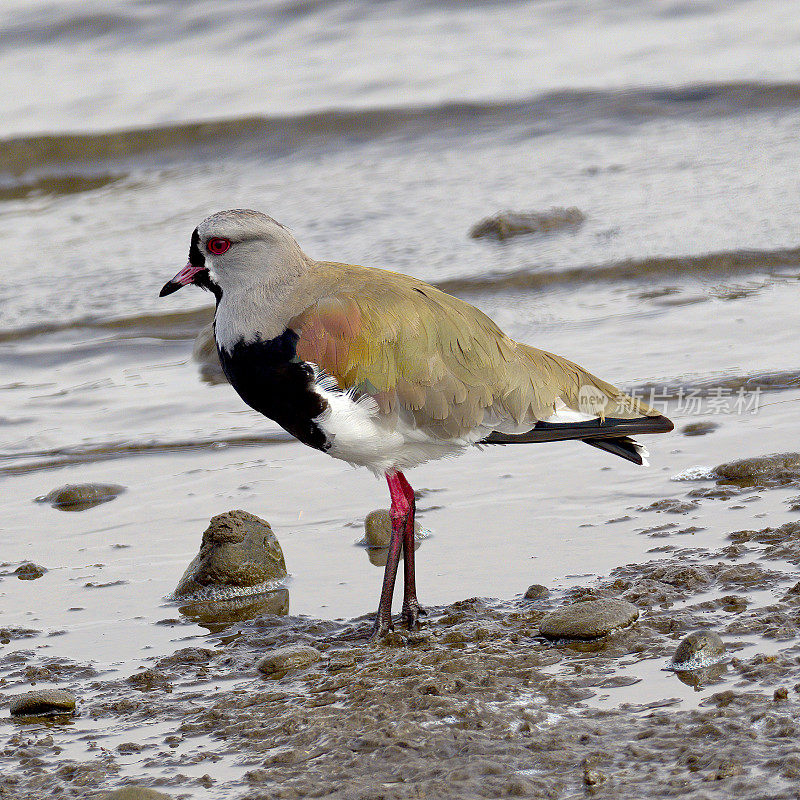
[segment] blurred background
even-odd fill
[[[49,570],[39,580],[0,582],[4,624],[27,630],[30,645],[72,657],[83,652],[110,668],[129,672],[134,662],[206,634],[164,600],[194,553],[210,515],[241,507],[270,521],[287,555],[291,613],[344,618],[373,611],[381,574],[358,545],[366,512],[389,504],[384,484],[303,447],[243,405],[213,367],[191,358],[196,335],[212,319],[212,297],[192,288],[160,301],[158,289],[184,265],[191,231],[208,214],[231,206],[260,209],[287,225],[313,257],[387,267],[423,278],[481,307],[515,338],[561,354],[620,386],[657,395],[679,432],[650,442],[653,467],[646,471],[576,444],[475,451],[457,461],[427,465],[409,477],[422,492],[420,522],[430,531],[418,554],[420,600],[432,605],[474,595],[510,598],[534,582],[562,588],[631,560],[654,558],[646,529],[662,519],[638,511],[677,490],[671,478],[692,467],[783,449],[798,434],[796,337],[800,243],[797,228],[800,103],[800,21],[796,0],[604,0],[334,2],[97,0],[39,2],[7,0],[0,24],[0,72],[5,92],[0,129],[0,544],[8,573],[29,559]],[[113,483],[126,489],[112,501],[71,514],[34,500],[62,484]],[[752,511],[707,508],[702,545],[718,544],[732,524],[748,525]],[[782,501],[765,498],[759,512],[785,518]],[[700,422],[706,436],[682,437],[683,427]]]

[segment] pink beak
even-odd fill
[[[196,267],[190,262],[169,281],[163,286],[158,297],[163,297],[175,292],[184,286],[193,283],[196,275],[205,269],[204,267]]]

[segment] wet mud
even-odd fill
[[[106,680],[91,664],[44,658],[35,651],[21,649],[0,660],[4,686],[55,680],[78,697],[77,717],[18,721],[4,748],[0,795],[6,800],[35,797],[93,798],[127,785],[148,786],[171,797],[297,798],[302,797],[371,798],[580,797],[797,798],[800,775],[797,716],[800,711],[800,587],[793,569],[800,564],[800,524],[731,532],[720,550],[674,547],[667,559],[621,566],[604,579],[560,592],[530,592],[502,602],[473,598],[431,609],[422,630],[410,633],[399,628],[380,644],[366,642],[371,620],[330,621],[268,614],[224,628],[202,646],[183,647],[125,678]],[[541,622],[556,611],[586,605],[633,608],[637,621],[592,640],[546,639],[540,633]],[[688,651],[687,638],[698,653],[714,650],[712,658],[675,673],[674,653]],[[81,759],[65,757],[64,744],[79,735],[84,745]],[[2,689],[6,705],[21,693]],[[125,740],[111,747],[109,730]],[[3,633],[24,639],[25,631]]]

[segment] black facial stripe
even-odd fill
[[[199,245],[200,239],[197,227],[193,232],[191,239],[189,254],[189,262],[195,267],[204,269],[206,265],[204,256],[200,249]]]
[[[247,344],[240,340],[230,351],[218,348],[220,360],[226,376],[236,391],[249,406],[275,421],[304,444],[324,451],[329,449],[331,445],[324,433],[313,421],[327,408],[327,402],[313,390],[314,373],[310,365],[300,360],[296,354],[298,334],[288,328],[282,335],[266,341],[260,340]]]
[[[205,257],[199,247],[200,239],[197,227],[193,232],[191,239],[189,254],[189,261],[193,266],[201,269],[202,271],[197,273],[193,281],[194,284],[213,293],[218,305],[222,297],[222,290],[216,283],[211,280],[209,273],[206,267]]]

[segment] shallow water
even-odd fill
[[[244,406],[227,384],[211,383],[191,356],[195,336],[211,318],[210,297],[192,289],[159,301],[158,289],[185,261],[190,232],[205,215],[226,207],[258,207],[289,226],[309,255],[384,266],[423,278],[485,309],[512,337],[561,354],[664,408],[676,423],[676,434],[648,440],[652,467],[646,471],[575,443],[487,449],[411,472],[426,529],[417,560],[422,604],[444,605],[471,595],[511,600],[535,582],[562,593],[624,565],[669,556],[671,546],[718,549],[732,530],[777,526],[797,517],[785,503],[792,489],[755,492],[757,501],[700,499],[685,515],[643,509],[668,497],[685,501],[694,485],[670,479],[690,468],[796,448],[800,386],[796,333],[800,286],[800,242],[797,233],[800,96],[800,22],[794,2],[568,2],[253,2],[220,4],[96,0],[86,3],[13,1],[0,23],[0,68],[10,89],[0,124],[0,215],[4,243],[0,287],[0,538],[4,573],[30,559],[49,571],[31,582],[6,573],[0,583],[3,626],[32,632],[1,647],[91,662],[106,675],[124,677],[151,658],[206,641],[207,632],[165,600],[195,552],[210,516],[240,507],[269,520],[286,553],[291,614],[348,619],[374,610],[381,574],[358,544],[367,512],[389,504],[384,484],[304,447]],[[467,236],[473,224],[504,209],[545,213],[551,207],[577,207],[587,220],[580,226],[498,242]],[[658,668],[627,667],[641,682],[609,691],[605,704],[655,701],[666,692],[691,708],[698,694]],[[123,484],[128,491],[99,507],[70,514],[33,501],[59,485],[89,481]],[[681,427],[701,420],[719,423],[707,436],[682,437]]]

